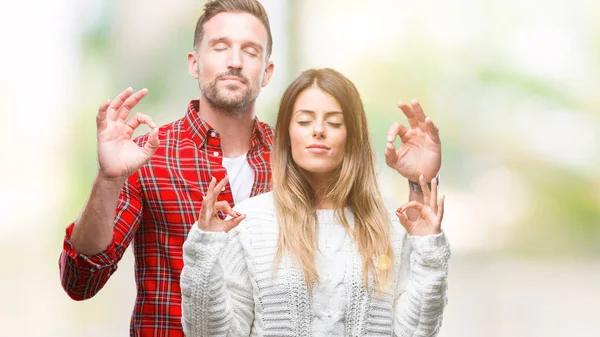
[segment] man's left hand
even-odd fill
[[[439,136],[439,130],[434,124],[429,117],[425,115],[418,101],[414,99],[408,104],[401,102],[397,105],[407,118],[410,127],[408,128],[398,122],[393,123],[389,129],[387,137],[387,144],[385,152],[385,156],[387,165],[394,169],[406,178],[414,182],[419,182],[419,175],[423,175],[426,181],[430,181],[435,178],[439,171],[441,166],[441,142]],[[400,137],[402,144],[397,151],[393,143],[397,136]]]

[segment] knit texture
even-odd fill
[[[422,237],[408,236],[394,213],[397,207],[388,207],[392,224],[390,240],[394,252],[393,271],[381,293],[375,294],[371,278],[367,287],[363,285],[361,257],[351,236],[346,235],[333,211],[321,210],[317,212],[319,224],[319,251],[315,259],[321,282],[314,284],[312,294],[307,291],[301,266],[284,254],[275,274],[273,270],[273,260],[277,249],[278,228],[272,193],[266,193],[239,203],[236,210],[248,216],[240,225],[228,233],[203,232],[194,224],[184,245],[184,266],[181,278],[182,306],[182,325],[187,337],[204,336],[436,336],[441,325],[443,310],[447,302],[446,296],[448,265],[450,249],[444,233]],[[348,221],[353,222],[352,211],[345,209]]]

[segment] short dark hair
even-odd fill
[[[204,34],[204,24],[219,13],[230,12],[247,13],[254,16],[262,22],[266,29],[268,35],[266,55],[268,60],[272,51],[272,36],[268,17],[267,13],[262,4],[255,0],[211,0],[205,4],[203,13],[198,19],[195,30],[193,46],[195,49],[200,43]]]

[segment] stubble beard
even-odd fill
[[[201,92],[206,99],[211,108],[222,112],[229,115],[239,116],[246,112],[255,101],[258,95],[258,90],[250,84],[250,81],[238,71],[228,71],[228,72],[217,75],[215,79],[206,86],[200,85]],[[217,84],[220,79],[220,78],[227,76],[236,76],[242,78],[248,87],[242,92],[234,92],[224,89],[222,90],[218,89]]]

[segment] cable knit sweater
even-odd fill
[[[375,295],[371,278],[368,287],[363,286],[361,257],[352,238],[345,231],[332,210],[317,210],[319,226],[319,249],[315,262],[321,281],[314,284],[312,293],[307,292],[302,268],[291,258],[284,254],[275,275],[273,271],[273,261],[277,247],[278,229],[272,192],[266,193],[240,203],[235,209],[248,217],[228,233],[203,232],[194,225],[184,245],[184,266],[181,277],[182,307],[183,311],[182,324],[187,337],[204,336],[436,336],[441,325],[443,309],[446,303],[447,262],[450,256],[449,246],[444,233],[422,237],[408,236],[394,213],[395,208],[388,207],[392,221],[390,240],[394,252],[393,271],[382,293]],[[352,224],[353,218],[351,210],[345,209],[347,219]]]

